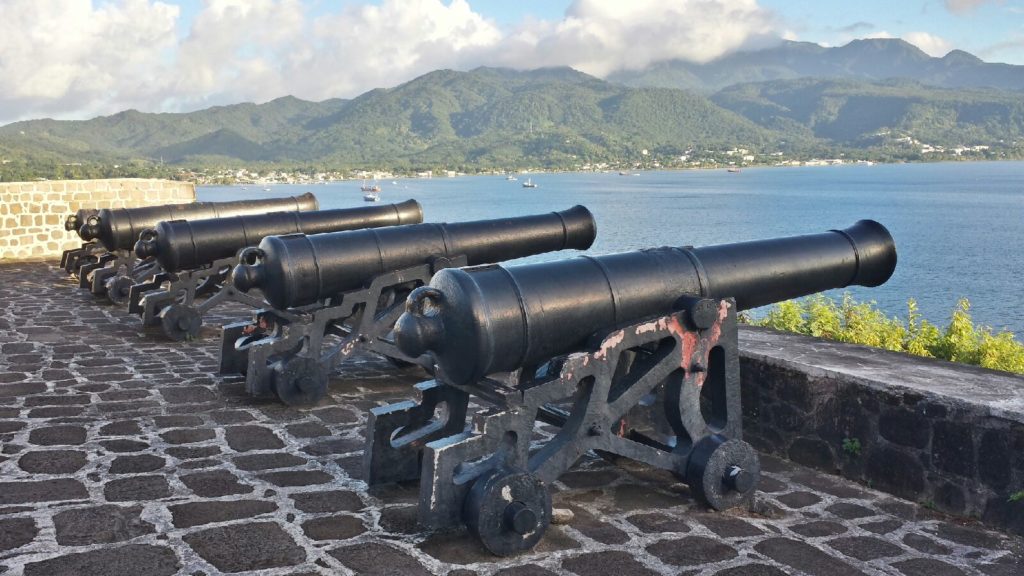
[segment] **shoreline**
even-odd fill
[[[1024,158],[1019,159],[980,159],[888,162],[882,161],[847,161],[835,163],[793,164],[760,164],[736,166],[723,165],[711,167],[664,167],[641,169],[631,169],[627,175],[616,169],[588,170],[571,169],[561,170],[557,169],[467,173],[426,177],[391,175],[386,180],[444,180],[468,177],[503,177],[509,174],[518,176],[541,174],[606,174],[627,177],[635,177],[647,173],[665,173],[708,171],[725,171],[732,170],[737,174],[747,170],[816,168],[886,167],[904,165],[983,164],[1024,163]],[[343,179],[290,182],[241,182],[222,184],[201,183],[192,181],[197,187],[277,186],[284,185],[292,186],[336,184],[364,180],[361,176]]]

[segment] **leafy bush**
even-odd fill
[[[872,302],[855,302],[849,294],[844,294],[841,303],[819,294],[805,299],[782,302],[772,307],[762,319],[756,319],[744,314],[742,321],[754,325],[845,342],[867,345],[921,356],[937,358],[999,370],[1024,374],[1024,345],[1009,332],[993,333],[990,327],[974,325],[969,313],[971,303],[965,298],[960,300],[953,312],[949,324],[943,329],[922,319],[915,300],[909,300],[906,320],[888,317]]]

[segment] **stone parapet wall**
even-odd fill
[[[59,257],[63,250],[79,247],[81,241],[76,233],[63,230],[66,216],[82,208],[112,208],[195,202],[195,188],[193,183],[153,179],[126,178],[97,180],[65,180],[12,183],[0,183],[0,260],[41,260]]]
[[[952,514],[975,517],[990,525],[1024,535],[1024,377],[952,363],[753,328],[743,328],[740,336],[745,439],[763,452],[773,453],[802,464],[855,480],[871,487]]]

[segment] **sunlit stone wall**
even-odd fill
[[[124,178],[96,180],[63,180],[30,182],[0,183],[0,260],[44,260],[59,257],[63,250],[77,247],[82,243],[77,234],[64,230],[64,219],[70,214],[82,208],[136,207],[150,205],[194,202],[195,188],[193,183],[153,179]]]

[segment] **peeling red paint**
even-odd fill
[[[622,342],[625,337],[624,330],[619,330],[614,333],[606,337],[602,343],[600,349],[596,352],[594,354],[595,359],[606,360],[607,358],[608,351]]]

